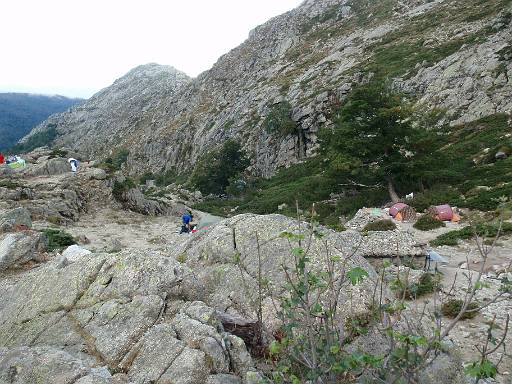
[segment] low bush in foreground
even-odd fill
[[[462,300],[453,299],[446,302],[442,304],[441,310],[444,316],[451,318],[455,318],[459,313],[462,309],[463,305],[464,304]],[[475,310],[480,306],[477,303],[471,302],[466,309],[466,312],[462,315],[461,320],[474,318],[477,314],[479,312]]]

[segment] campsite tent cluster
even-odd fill
[[[4,155],[0,153],[0,165],[4,165],[5,164],[11,168],[15,169],[16,168],[20,168],[25,166],[26,165],[26,161],[18,155],[8,156],[6,159]]]
[[[431,206],[426,212],[428,215],[441,221],[449,221],[456,222],[460,221],[460,217],[449,204],[445,204],[443,205],[435,206]],[[393,217],[395,220],[402,221],[408,221],[414,219],[416,215],[416,213],[414,209],[405,203],[399,202],[390,207],[389,211],[389,215]]]

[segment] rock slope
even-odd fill
[[[458,123],[497,113],[511,113],[512,101],[510,46],[512,30],[510,0],[434,0],[390,0],[378,1],[356,0],[307,0],[294,10],[272,19],[253,30],[245,42],[220,58],[212,68],[192,80],[177,72],[154,65],[139,67],[71,112],[54,116],[39,126],[36,132],[55,124],[60,135],[55,144],[73,147],[88,156],[105,157],[119,148],[129,149],[128,170],[133,173],[156,172],[171,168],[182,170],[189,168],[201,154],[231,137],[240,140],[251,157],[253,173],[269,177],[278,167],[299,161],[315,152],[318,131],[331,124],[329,118],[353,87],[372,76],[394,79],[395,85],[407,91],[427,108],[446,109],[450,121]],[[274,132],[267,130],[265,121],[276,104],[284,103],[297,126],[293,132]]]

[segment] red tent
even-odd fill
[[[437,212],[437,217],[442,221],[451,221],[453,218],[453,211],[450,205],[446,204],[444,205],[436,206],[435,208]]]
[[[408,206],[407,204],[401,203],[396,203],[390,208],[389,213],[392,217],[395,217],[399,212],[399,211]]]

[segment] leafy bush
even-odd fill
[[[220,148],[207,153],[200,159],[193,172],[190,179],[190,183],[204,193],[209,194],[221,194],[225,193],[231,179],[240,174],[250,163],[241,147],[239,143],[233,140],[228,140]]]
[[[61,149],[54,149],[49,155],[49,157],[50,159],[55,158],[63,158],[67,157],[68,153],[69,152]]]
[[[450,186],[437,185],[427,191],[419,193],[415,193],[414,198],[408,204],[415,208],[417,212],[422,212],[431,206],[434,206],[449,203],[453,205],[460,201],[460,197],[461,193],[455,189]]]
[[[271,109],[269,113],[265,118],[263,122],[263,126],[265,130],[269,133],[278,133],[284,136],[296,133],[297,129],[297,125],[291,118],[292,108],[289,102],[285,101],[274,105]]]
[[[391,231],[397,229],[396,225],[393,221],[389,219],[384,219],[386,220],[380,220],[370,223],[367,224],[363,229],[363,231]]]
[[[400,298],[404,297],[405,299],[412,300],[430,293],[432,293],[439,289],[440,285],[440,276],[437,274],[425,273],[420,276],[417,283],[410,283],[407,281],[405,276],[401,275],[390,283],[390,288],[395,292],[396,297]]]
[[[425,231],[429,231],[430,230],[435,229],[446,226],[444,222],[433,217],[428,215],[422,215],[416,222],[413,226],[415,228],[419,230]]]
[[[444,316],[451,318],[455,318],[459,314],[462,309],[463,305],[463,301],[458,299],[452,299],[442,304],[441,310]],[[467,309],[472,312],[466,312],[461,316],[461,320],[474,318],[477,314],[479,312],[474,310],[480,306],[477,303],[473,302],[468,305]]]
[[[130,178],[126,178],[122,181],[115,181],[113,186],[112,193],[113,197],[117,200],[119,201],[123,201],[124,199],[124,194],[131,189],[136,187],[136,185],[134,181]]]
[[[51,251],[64,248],[71,245],[76,244],[76,242],[71,234],[61,230],[47,228],[47,229],[42,230],[42,232],[48,240],[48,249]]]
[[[498,234],[503,235],[510,233],[512,233],[512,223],[503,222],[500,230],[500,224],[496,223],[482,223],[472,226],[468,226],[460,230],[451,231],[441,235],[429,243],[435,246],[439,246],[443,245],[454,246],[458,245],[458,240],[465,240],[472,239],[476,233],[480,236],[490,238],[495,238]]]
[[[127,160],[129,155],[129,151],[126,149],[120,149],[111,157],[106,158],[102,164],[99,166],[107,171],[112,172],[120,170],[123,164],[125,164]]]

